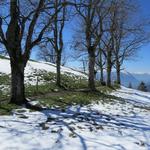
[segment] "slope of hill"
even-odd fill
[[[27,95],[33,95],[39,93],[46,93],[52,91],[56,88],[58,90],[59,86],[58,88],[55,83],[56,81],[56,66],[55,64],[39,61],[40,62],[31,60],[30,61],[29,60],[25,69],[25,81],[26,91]],[[87,86],[87,75],[81,72],[74,69],[62,66],[61,67],[61,84],[64,89],[73,89],[82,88],[86,86]],[[0,58],[0,93],[4,93],[0,95],[0,97],[4,97],[10,94],[10,78],[11,77],[10,72],[11,74],[10,62],[9,58],[1,57]]]
[[[56,73],[56,66],[55,64],[39,61],[40,62],[36,61],[28,61],[27,65],[25,69],[25,75],[32,74],[35,70],[39,70],[43,71]],[[0,71],[1,73],[10,74],[11,71],[10,66],[10,62],[8,58],[6,58],[2,57],[4,58],[0,58]],[[87,76],[81,72],[79,71],[77,71],[71,68],[61,66],[61,69],[62,73],[67,73],[72,74],[83,77],[87,78]]]

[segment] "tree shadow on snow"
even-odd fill
[[[51,109],[45,110],[41,112],[45,117],[45,119],[38,122],[37,123],[35,119],[34,123],[27,119],[17,119],[7,120],[8,125],[10,121],[10,126],[5,127],[10,134],[11,135],[4,140],[12,140],[14,136],[18,136],[21,140],[21,137],[26,134],[30,135],[40,133],[41,137],[44,134],[43,131],[46,130],[47,134],[51,134],[55,132],[57,136],[53,145],[50,145],[51,148],[47,148],[47,150],[50,149],[61,149],[64,145],[65,140],[70,140],[70,138],[78,140],[83,150],[88,150],[87,142],[91,139],[87,139],[84,135],[80,133],[80,129],[86,132],[87,130],[91,132],[91,135],[94,130],[100,130],[98,129],[105,130],[107,129],[103,129],[106,127],[119,130],[122,132],[127,129],[131,129],[131,130],[140,132],[143,136],[144,137],[146,142],[144,146],[145,146],[149,149],[150,147],[149,142],[150,144],[149,138],[145,132],[150,131],[150,126],[146,121],[145,119],[139,116],[135,113],[135,114],[131,116],[111,115],[106,114],[102,113],[101,112],[94,109],[88,108],[89,109],[84,109],[84,107],[77,106],[75,107],[69,107],[65,110],[64,111],[57,109]],[[91,142],[99,145],[99,149],[102,145],[103,146],[117,150],[126,150],[126,149],[123,145],[119,144],[107,144],[100,141],[91,140]],[[128,136],[132,137],[138,141],[140,140],[138,138],[136,139],[135,135],[131,133],[127,133],[126,132],[116,135],[111,135],[117,137],[124,136]],[[32,145],[33,149],[39,150],[42,148],[41,147],[40,143],[36,143],[38,144]],[[47,125],[49,127],[46,129],[42,128],[41,124],[45,126]],[[12,127],[11,124],[13,124],[14,123],[19,125],[16,127]],[[26,141],[26,144],[31,144],[30,141]],[[69,134],[69,139],[65,137]],[[24,128],[24,126],[28,126],[28,128]],[[66,130],[67,128],[67,132],[66,134]],[[1,131],[0,129],[0,133],[1,135]],[[64,131],[65,129],[65,133],[64,135]]]

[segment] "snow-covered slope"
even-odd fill
[[[127,102],[131,102],[137,105],[143,105],[147,107],[150,107],[150,93],[148,92],[144,92],[132,89],[126,88],[127,87],[122,87],[121,89],[113,93],[115,96],[121,97],[126,99],[127,100],[129,101]]]
[[[42,112],[29,112],[29,110],[21,111],[14,111],[13,116],[0,116],[0,150],[71,150],[137,150],[150,150],[150,118],[149,101],[150,93],[139,92],[134,90],[122,87],[123,88],[111,94],[121,97],[126,99],[124,100],[115,100],[105,103],[100,101],[99,104],[92,104],[88,106],[81,107],[77,106],[68,107],[65,112],[60,110],[52,109],[46,110]],[[143,102],[145,106],[147,103],[147,110],[143,106]],[[139,107],[134,107],[137,102]]]
[[[42,70],[44,71],[56,73],[56,65],[51,63],[48,63],[40,61],[41,62],[33,61],[28,61],[28,63],[25,69],[25,74],[27,75],[29,74],[33,74],[31,73],[35,70]],[[9,59],[0,58],[0,73],[10,74],[11,71],[10,67],[10,63]],[[65,67],[62,66],[61,69],[62,73],[69,73],[79,76],[87,78],[87,76],[79,71],[77,71],[71,68]]]

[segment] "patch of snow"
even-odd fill
[[[141,104],[146,106],[149,107],[150,107],[150,93],[148,92],[143,92],[138,90],[127,88],[122,86],[121,89],[117,90],[117,91],[112,93],[113,95],[124,98],[125,99],[129,102],[134,103],[141,105]]]

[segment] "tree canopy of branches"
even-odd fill
[[[18,104],[22,104],[22,103],[26,102],[25,94],[24,81],[24,70],[27,63],[30,57],[31,52],[34,47],[40,43],[48,27],[52,24],[53,20],[56,15],[62,8],[63,7],[62,3],[60,3],[57,9],[57,13],[55,10],[54,12],[54,1],[44,0],[40,0],[36,1],[32,0],[10,0],[10,2],[6,1],[2,1],[4,2],[1,4],[1,9],[2,11],[0,19],[0,41],[5,47],[8,53],[10,58],[11,70],[11,102]],[[44,19],[47,18],[49,19]]]
[[[107,14],[106,4],[104,0],[84,0],[80,0],[79,3],[81,5],[76,5],[75,8],[76,11],[80,21],[80,30],[83,34],[82,35],[82,39],[77,40],[77,41],[76,45],[81,47],[87,51],[88,53],[89,61],[89,65],[88,69],[89,73],[89,80],[88,78],[89,84],[89,88],[91,91],[95,90],[95,81],[94,83],[95,75],[95,55],[96,49],[102,37],[104,31],[103,30],[103,21],[105,18]]]

